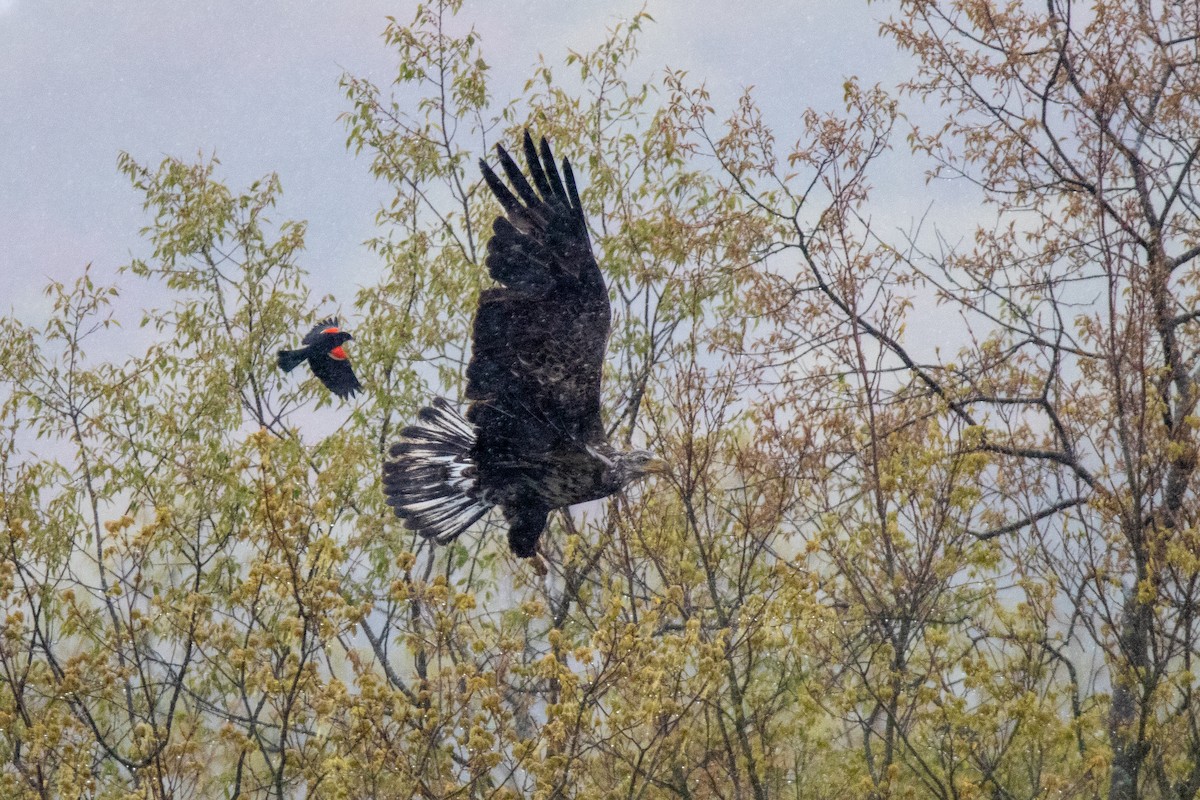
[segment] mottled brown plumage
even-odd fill
[[[473,329],[473,349],[467,372],[466,399],[470,402],[464,419],[447,400],[437,400],[390,446],[382,475],[389,504],[410,527],[440,542],[452,541],[493,506],[500,506],[509,525],[509,544],[518,556],[532,557],[550,510],[610,495],[658,464],[648,451],[618,452],[607,442],[601,417],[601,378],[610,322],[608,290],[593,254],[571,165],[564,159],[561,177],[545,139],[538,151],[527,131],[523,142],[529,180],[501,146],[496,149],[508,186],[481,160],[483,178],[505,212],[495,220],[485,259],[489,273],[498,285],[482,291]]]

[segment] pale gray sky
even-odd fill
[[[361,242],[373,233],[372,215],[387,191],[368,176],[366,161],[347,154],[338,114],[349,107],[336,86],[343,69],[386,84],[395,64],[380,38],[388,14],[411,20],[413,0],[215,0],[168,4],[110,0],[0,0],[0,271],[9,296],[0,296],[0,313],[15,308],[24,320],[36,321],[45,279],[72,280],[89,261],[103,277],[145,249],[137,230],[146,223],[137,195],[115,168],[119,150],[153,165],[167,154],[189,159],[215,151],[223,165],[219,175],[236,189],[271,170],[279,173],[285,194],[274,217],[309,220],[308,247],[303,260],[317,295],[332,292],[347,306],[353,291],[342,282],[367,283],[377,266]],[[641,69],[649,78],[669,64],[709,83],[719,113],[729,108],[744,86],[753,85],[782,143],[796,139],[804,107],[838,108],[845,75],[891,84],[906,67],[906,60],[875,35],[885,4],[848,0],[787,0],[758,4],[735,4],[722,0],[669,0],[648,6],[656,21],[643,35]],[[612,23],[641,9],[643,0],[491,2],[468,0],[459,19],[480,29],[498,100],[516,95],[539,51],[555,64],[570,50],[593,47]],[[901,159],[894,181],[915,182],[909,216],[921,214],[927,202],[918,164],[910,172]]]

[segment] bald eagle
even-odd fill
[[[508,545],[517,557],[532,558],[552,510],[611,495],[638,478],[663,466],[649,450],[618,451],[608,442],[601,418],[601,380],[610,323],[609,291],[593,253],[570,162],[564,158],[561,178],[549,146],[543,137],[539,152],[527,130],[522,144],[532,186],[503,147],[497,145],[498,159],[512,190],[481,160],[482,177],[505,211],[494,222],[486,259],[487,270],[498,285],[481,292],[473,328],[473,349],[467,372],[465,417],[447,400],[437,397],[388,448],[383,467],[383,486],[388,504],[410,529],[441,544],[451,542],[496,506],[508,522]]]

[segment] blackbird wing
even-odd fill
[[[339,322],[339,317],[331,317],[317,323],[302,339],[302,345],[311,345],[317,342],[321,333],[335,333],[340,331]]]
[[[515,469],[528,479],[530,464],[544,463],[542,456],[561,448],[604,439],[600,410],[601,380],[610,323],[609,293],[592,251],[570,162],[564,159],[561,178],[546,140],[542,139],[539,153],[527,131],[523,143],[532,186],[506,151],[497,145],[500,163],[511,189],[481,160],[483,178],[505,211],[495,219],[485,261],[491,276],[499,285],[481,293],[473,331],[473,350],[467,373],[468,418],[478,429],[476,453],[485,485],[503,485],[506,470]]]
[[[349,397],[360,391],[362,387],[353,370],[348,358],[338,358],[328,353],[312,353],[309,358],[309,363],[313,373],[330,391],[344,399]]]

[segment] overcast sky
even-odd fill
[[[179,3],[0,0],[0,270],[8,296],[0,295],[0,314],[14,308],[23,320],[34,323],[45,308],[40,291],[47,279],[72,280],[89,261],[103,277],[146,249],[137,231],[147,222],[136,193],[115,167],[120,150],[152,165],[168,154],[186,159],[215,152],[223,165],[218,175],[236,190],[265,173],[278,172],[285,192],[274,219],[307,219],[310,229],[303,261],[316,295],[333,292],[348,307],[355,283],[366,283],[379,267],[361,243],[374,232],[372,216],[388,191],[369,178],[366,159],[347,154],[338,114],[349,108],[336,83],[344,69],[386,85],[396,65],[380,39],[387,14],[409,21],[416,5],[410,0],[222,0]],[[756,6],[717,0],[650,3],[655,20],[641,40],[641,73],[650,78],[669,64],[709,83],[719,114],[728,110],[743,87],[752,85],[782,143],[796,138],[803,108],[837,109],[845,76],[891,85],[903,75],[908,61],[875,35],[886,4],[847,0],[781,0]],[[481,33],[497,101],[516,96],[539,52],[556,64],[569,50],[592,48],[614,22],[641,9],[643,2],[467,1],[459,20],[473,22]],[[913,217],[924,211],[924,188],[917,185],[910,199]]]

